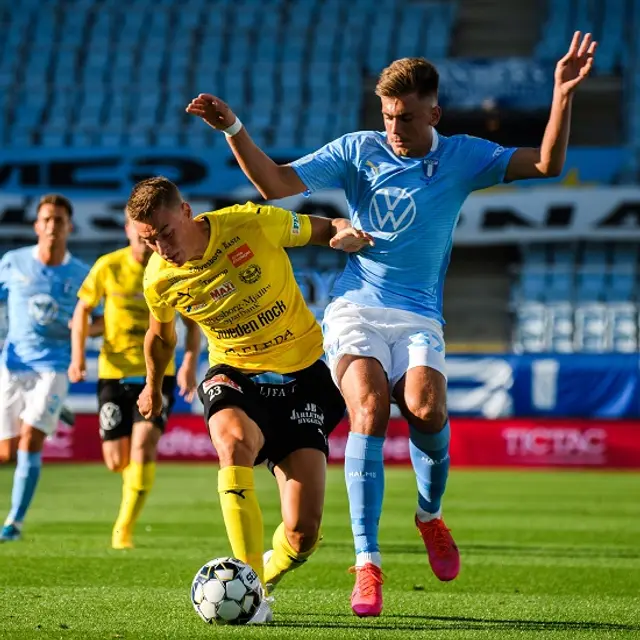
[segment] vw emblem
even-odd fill
[[[378,231],[386,233],[399,233],[408,228],[414,221],[417,211],[416,204],[411,193],[405,189],[393,187],[378,189],[372,197],[369,209],[369,216],[372,227]]]

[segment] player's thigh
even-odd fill
[[[121,472],[128,466],[130,460],[131,438],[127,436],[109,440],[102,441],[102,449],[103,459],[107,468],[111,471],[116,473]]]
[[[434,322],[421,327],[410,328],[406,333],[394,346],[393,355],[394,359],[393,378],[393,395],[404,417],[414,426],[426,432],[436,432],[442,429],[447,418],[446,401],[446,390],[447,386],[444,343],[441,328]]]
[[[162,387],[163,407],[160,415],[155,417],[150,421],[145,420],[140,413],[137,404],[137,400],[145,385],[132,387],[132,393],[135,397],[133,404],[133,424],[131,444],[131,460],[142,464],[155,461],[157,452],[157,445],[165,429],[175,401],[174,394],[176,383],[175,376],[165,376]]]
[[[337,377],[339,381],[340,389],[345,401],[349,416],[352,431],[359,433],[381,437],[385,436],[390,412],[390,396],[387,376],[380,362],[376,358],[356,356],[347,354],[341,358],[337,368]]]
[[[142,464],[153,462],[156,460],[157,449],[158,443],[164,430],[160,428],[153,422],[147,421],[136,421],[133,425],[131,441],[131,446],[130,457],[132,461]]]
[[[25,393],[25,405],[21,414],[22,425],[19,449],[37,451],[41,450],[46,436],[53,434],[57,428],[63,404],[67,396],[69,383],[65,372],[36,372],[33,384]]]
[[[127,385],[116,379],[98,379],[99,432],[103,445],[103,457],[108,468],[113,471],[120,471],[128,465],[133,425],[133,413],[135,401],[135,396],[131,393]]]
[[[323,512],[326,480],[326,458],[323,452],[317,449],[300,449],[291,453],[274,468],[274,474],[278,482],[280,494],[282,516],[286,531],[299,539],[298,542],[310,546],[316,541],[320,527]]]
[[[9,372],[5,367],[0,367],[0,463],[12,461],[15,459],[21,430],[21,415],[24,408],[24,398],[25,386],[20,382],[21,376]]]
[[[260,461],[258,457],[269,437],[269,419],[255,385],[248,376],[228,365],[218,365],[211,368],[198,388],[198,395],[204,406],[204,416],[213,445],[217,452],[222,467],[231,465],[251,466]]]

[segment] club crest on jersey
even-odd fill
[[[254,255],[248,244],[244,244],[239,247],[233,251],[228,254],[228,256],[232,264],[236,268],[250,260]]]
[[[239,277],[242,282],[246,284],[251,284],[255,283],[260,279],[261,275],[261,268],[256,264],[250,264],[248,267],[239,273]]]
[[[423,181],[428,183],[433,179],[436,173],[439,163],[438,159],[433,159],[425,158],[422,163],[423,175]]]
[[[369,209],[369,216],[372,227],[379,232],[390,233],[398,233],[408,228],[414,221],[417,211],[416,203],[411,192],[406,189],[394,187],[377,189],[372,198]]]
[[[230,281],[227,281],[214,288],[209,292],[212,299],[216,302],[225,298],[235,292],[236,288],[234,284]]]
[[[57,301],[48,294],[37,294],[28,299],[28,312],[32,319],[38,324],[45,327],[55,321],[58,315],[59,306]]]

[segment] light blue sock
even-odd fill
[[[449,420],[440,432],[433,434],[425,434],[410,426],[410,456],[416,476],[418,491],[418,513],[425,512],[429,514],[440,514],[442,497],[445,491],[450,463],[449,453],[450,431]]]
[[[39,452],[35,453],[19,450],[17,452],[17,465],[14,475],[11,510],[7,519],[7,523],[22,523],[24,519],[33,497],[38,483],[41,469],[41,462],[42,454]]]
[[[352,530],[356,553],[356,565],[360,566],[367,562],[372,562],[378,566],[381,566],[378,538],[378,533],[384,490],[384,474],[383,451],[384,438],[353,433],[349,433],[345,454],[345,476],[349,501]]]

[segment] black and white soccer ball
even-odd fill
[[[250,566],[235,558],[224,557],[211,560],[198,571],[193,580],[191,590],[191,599],[194,607],[199,616],[207,623],[228,624],[240,625],[245,624],[254,616],[264,596],[263,589],[256,573]]]

